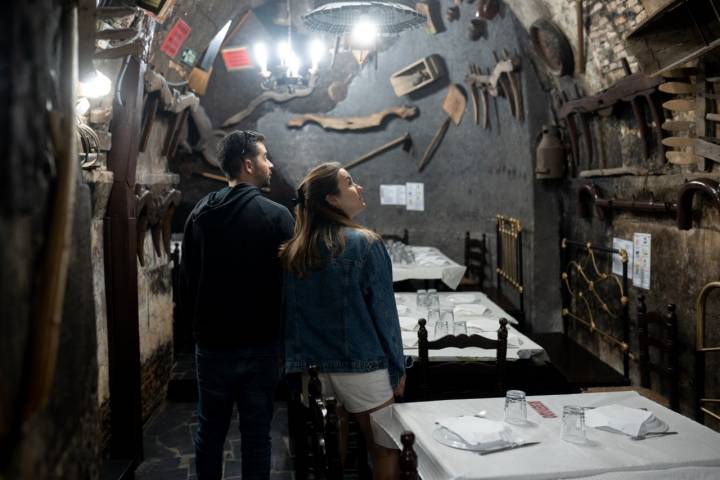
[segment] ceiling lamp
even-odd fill
[[[410,7],[397,2],[387,1],[342,1],[328,3],[313,10],[303,16],[306,27],[312,30],[337,35],[358,35],[358,24],[362,30],[373,29],[375,36],[393,36],[425,24],[426,17]]]

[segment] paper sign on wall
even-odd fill
[[[244,69],[252,67],[252,63],[247,47],[230,47],[222,50],[222,56],[227,70],[232,71]]]
[[[406,205],[406,185],[380,185],[380,205]]]
[[[414,211],[424,211],[424,183],[406,183],[406,209]]]
[[[651,263],[651,235],[643,233],[635,233],[633,241],[634,258],[633,259],[633,285],[640,288],[646,289],[650,289]]]
[[[633,272],[634,266],[633,262],[634,246],[632,241],[618,238],[613,238],[613,249],[618,250],[625,250],[628,256],[627,271],[629,280],[633,278]],[[612,273],[619,276],[622,276],[623,270],[623,265],[620,254],[616,253],[612,255]]]

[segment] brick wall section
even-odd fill
[[[616,80],[625,76],[620,59],[626,56],[634,73],[637,69],[637,60],[625,50],[624,37],[643,20],[646,15],[644,7],[639,0],[616,0],[608,1],[598,0],[585,5],[585,14],[589,21],[586,44],[588,61],[592,62],[600,75],[599,84],[604,88],[608,87]]]
[[[173,360],[173,352],[172,341],[157,348],[153,353],[141,366],[141,381],[142,407],[143,421],[147,420],[156,408],[164,402],[166,397],[167,388],[171,375]]]

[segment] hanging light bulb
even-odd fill
[[[296,55],[294,51],[290,50],[287,59],[287,75],[290,77],[300,77],[299,70],[300,72],[301,63],[300,58]]]
[[[254,46],[254,53],[255,59],[260,68],[260,75],[265,78],[269,77],[271,74],[267,67],[268,65],[268,52],[266,47],[264,43],[259,43]]]
[[[318,39],[314,39],[310,45],[310,52],[311,64],[310,73],[316,73],[319,68],[319,64],[323,57],[325,52],[325,46],[323,42]]]
[[[282,67],[287,65],[287,61],[291,52],[290,44],[286,41],[283,41],[278,44],[277,52],[278,56]]]
[[[79,82],[79,87],[78,96],[92,98],[98,98],[109,94],[112,88],[112,81],[106,76],[97,70],[83,81]]]
[[[378,26],[371,18],[365,15],[361,15],[358,19],[353,28],[352,37],[354,43],[359,46],[368,47],[374,45],[378,32]]]

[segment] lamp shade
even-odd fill
[[[377,28],[377,34],[381,36],[390,36],[397,35],[405,31],[426,24],[426,17],[410,7],[396,2],[384,1],[344,1],[340,2],[332,2],[321,6],[304,15],[303,20],[307,28],[315,31],[338,35],[347,35],[352,34],[354,27],[360,18],[371,21]]]

